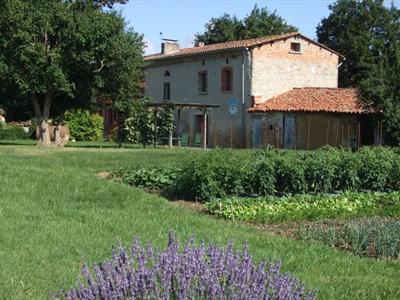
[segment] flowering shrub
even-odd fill
[[[392,193],[347,193],[340,195],[301,195],[279,198],[275,197],[253,198],[228,198],[220,200],[212,200],[207,204],[209,211],[213,214],[229,219],[233,219],[257,222],[258,223],[268,223],[288,221],[311,220],[334,218],[339,216],[343,217],[381,215],[390,216],[400,216],[400,193],[394,192]]]
[[[100,265],[95,265],[92,272],[85,266],[81,269],[86,284],[79,282],[79,287],[63,292],[63,297],[70,300],[83,299],[243,299],[315,299],[315,293],[311,293],[295,278],[290,274],[281,272],[279,262],[268,266],[262,262],[256,266],[245,245],[242,251],[235,252],[230,242],[224,250],[212,244],[196,246],[193,238],[181,249],[174,235],[170,234],[168,246],[165,250],[160,252],[150,246],[144,247],[136,239],[129,251],[121,245],[113,251],[112,259],[106,261]]]

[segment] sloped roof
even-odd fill
[[[360,104],[358,92],[356,88],[295,88],[285,93],[281,94],[266,101],[258,104],[248,110],[250,112],[316,112],[339,113],[361,114],[368,113],[372,113],[372,111],[362,108]]]
[[[300,36],[310,42],[314,43],[323,48],[342,57],[342,55],[327,47],[304,36],[298,32],[293,32],[284,34],[269,36],[257,38],[241,40],[202,46],[198,46],[189,48],[183,48],[176,51],[167,54],[163,54],[159,53],[145,56],[145,61],[149,61],[149,62],[179,57],[197,55],[237,49],[249,48],[267,43],[289,38],[293,37]]]

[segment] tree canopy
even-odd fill
[[[400,10],[392,4],[392,7],[386,7],[383,0],[340,0],[329,6],[331,13],[327,18],[323,19],[317,28],[318,41],[343,54],[346,58],[340,70],[339,82],[341,86],[355,86],[359,88],[364,105],[371,107],[383,112],[385,120],[385,125],[388,135],[389,141],[398,144],[400,140],[400,82],[397,77],[400,72]]]
[[[69,108],[78,108],[94,106],[99,98],[111,98],[116,107],[122,109],[136,97],[141,96],[143,76],[143,45],[142,36],[127,28],[123,17],[118,13],[110,9],[114,3],[124,3],[128,1],[74,0],[67,1],[51,0],[47,1],[35,0],[3,0],[0,5],[0,92],[4,95],[20,100],[24,99],[32,104],[43,133],[52,112],[59,112]],[[13,101],[6,98],[3,102]]]
[[[290,25],[280,16],[275,11],[271,12],[266,8],[260,8],[256,5],[245,18],[241,20],[234,16],[227,14],[217,18],[213,18],[206,24],[204,33],[197,33],[195,37],[195,43],[202,42],[206,44],[212,44],[236,40],[260,37],[264,36],[281,34],[290,32],[297,31],[297,27]]]

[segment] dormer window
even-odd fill
[[[301,53],[301,43],[299,42],[291,42],[290,48],[290,52],[293,53]]]
[[[170,72],[167,70],[166,72],[165,70],[164,77],[169,77],[170,76]]]

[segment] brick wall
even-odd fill
[[[338,85],[338,71],[337,66],[339,62],[339,56],[313,43],[301,38],[291,38],[289,39],[268,44],[252,49],[252,66],[251,95],[260,96],[263,101],[287,91],[295,87],[331,87],[336,88]],[[292,42],[301,42],[301,53],[293,53],[290,48]]]

